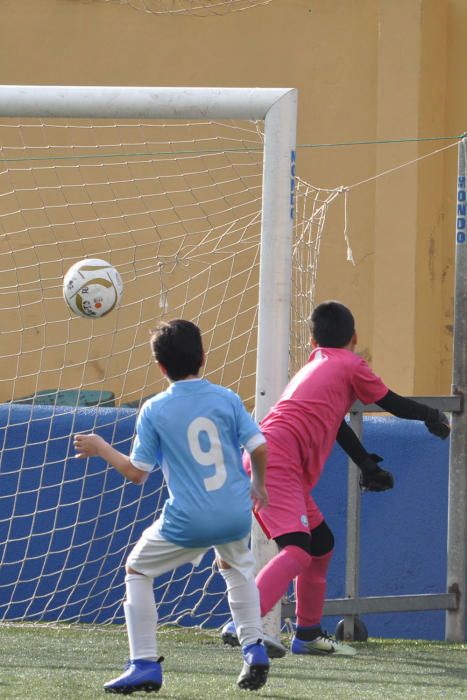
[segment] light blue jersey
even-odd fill
[[[167,540],[185,547],[199,547],[225,543],[243,538],[249,533],[251,526],[251,514],[250,479],[242,467],[241,444],[250,452],[265,441],[256,423],[247,412],[239,396],[230,390],[201,379],[175,382],[165,391],[143,403],[136,425],[136,437],[130,457],[136,467],[151,472],[156,464],[161,465],[170,496],[163,506],[160,531]]]

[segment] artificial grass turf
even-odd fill
[[[454,700],[467,697],[467,645],[425,641],[371,639],[356,645],[359,653],[354,657],[313,657],[287,654],[285,658],[273,661],[268,683],[257,695],[276,699],[308,700],[312,697],[323,700],[345,697],[355,700],[394,700],[413,698],[427,700],[444,698]],[[103,683],[120,674],[128,653],[125,629],[121,626],[91,627],[81,626],[9,625],[0,625],[0,699],[5,700],[56,700],[84,700],[106,696],[102,689]],[[178,628],[161,630],[159,634],[159,651],[164,657],[164,684],[157,697],[181,700],[216,700],[220,698],[241,698],[247,692],[237,688],[235,682],[242,664],[240,650],[223,645],[217,632]],[[134,693],[132,697],[150,697],[156,694]]]

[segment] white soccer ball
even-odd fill
[[[67,304],[74,314],[87,318],[97,318],[105,316],[120,305],[123,289],[122,279],[117,269],[107,262],[100,259],[85,259],[74,264],[65,275],[63,283],[63,296]]]

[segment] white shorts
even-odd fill
[[[187,563],[198,565],[205,554],[211,547],[199,547],[189,548],[180,546],[167,540],[160,534],[159,521],[155,522],[145,530],[128,556],[127,565],[137,572],[150,577],[156,577]],[[254,559],[249,546],[249,536],[239,540],[214,546],[216,555],[242,574],[246,580],[254,577],[255,565]]]

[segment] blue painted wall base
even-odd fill
[[[70,434],[92,429],[115,442],[121,450],[129,452],[136,414],[134,409],[48,407],[10,404],[0,406],[0,437],[2,448],[0,477],[0,619],[70,619],[85,622],[122,621],[123,565],[130,546],[154,517],[161,478],[159,469],[152,474],[143,488],[124,482],[120,475],[95,458],[86,462],[74,459]],[[363,441],[368,450],[384,457],[383,466],[393,472],[396,486],[391,492],[362,494],[361,537],[361,596],[439,593],[446,591],[447,500],[448,483],[448,444],[428,434],[423,424],[389,418],[373,417],[364,419]],[[347,458],[336,446],[315,492],[316,499],[337,541],[330,572],[327,598],[344,597],[347,479]],[[195,618],[187,613],[199,598],[207,570],[195,576],[185,591],[184,584],[168,581],[159,617],[171,620],[173,604],[185,624],[223,624],[228,615],[222,578],[217,574],[209,585],[209,593]],[[372,637],[444,639],[444,611],[376,614],[362,617]],[[325,618],[323,626],[333,633],[339,618]],[[208,623],[209,610],[216,606],[216,616]]]

